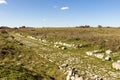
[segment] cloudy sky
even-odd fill
[[[0,0],[0,25],[15,26],[13,27],[25,25],[25,26],[42,27],[46,27],[67,26],[67,27],[70,26],[85,25],[98,26],[96,25],[111,26],[120,26],[120,0]]]

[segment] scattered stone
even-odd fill
[[[100,59],[103,59],[104,55],[102,54],[94,54],[94,56]]]
[[[83,46],[83,44],[78,44],[80,45],[76,45],[75,48],[82,48]]]
[[[60,41],[61,42],[56,42],[53,44],[58,45],[59,45],[67,47],[74,47],[76,45],[73,44],[63,43]]]
[[[96,50],[92,51],[89,51],[85,53],[89,56],[93,56],[93,55],[97,56],[98,55],[94,55],[97,53],[101,53],[103,51],[101,50]],[[100,54],[98,54],[99,57]]]
[[[17,65],[21,65],[21,62],[17,62],[16,66]]]
[[[42,42],[47,42],[47,40],[43,39]]]
[[[55,48],[59,48],[59,46],[55,44],[54,46]]]
[[[21,55],[17,56],[20,58],[23,56]]]
[[[40,39],[37,40],[42,41],[41,37]]]
[[[106,55],[105,60],[110,61],[111,59],[111,57],[110,56],[107,56]]]
[[[116,61],[118,62],[113,62],[112,65],[113,68],[117,70],[120,70],[120,60]]]
[[[65,47],[60,48],[63,50],[64,50],[68,49]]]
[[[66,64],[63,64],[59,66],[60,69],[64,69],[68,67],[70,65]]]
[[[99,75],[95,75],[90,79],[95,80],[103,80],[103,78],[98,76]]]
[[[31,39],[36,40],[36,38],[31,36],[27,36],[27,38]]]
[[[71,68],[73,69],[69,68],[67,78],[66,76],[66,80],[84,80],[84,78],[78,74],[78,72],[76,68]]]
[[[113,52],[110,50],[106,50],[105,53],[107,54],[111,54]]]
[[[89,56],[92,56],[93,54],[93,52],[91,51],[89,51],[85,53]]]
[[[97,53],[101,53],[103,51],[101,50],[95,50],[92,52]]]
[[[53,60],[49,59],[47,59],[51,62],[55,62]]]

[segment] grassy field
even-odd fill
[[[84,78],[84,80],[93,80],[89,78],[92,76],[90,75],[97,75],[103,78],[103,80],[120,80],[120,71],[112,68],[112,63],[118,60],[120,60],[120,28],[23,28],[19,29],[0,29],[0,75],[0,80],[66,80],[67,70],[68,68],[72,67],[76,68],[79,72]],[[112,51],[112,54],[108,55],[113,59],[109,61],[103,60],[105,59],[100,59],[94,56],[90,56],[86,55],[87,50],[88,51],[99,50],[103,50],[102,55],[103,53],[105,57],[106,56],[105,51],[108,50],[108,49]],[[63,64],[67,64],[69,65],[65,70],[61,70],[60,71],[59,66]]]
[[[36,36],[34,37],[39,38],[46,39],[52,41],[60,41],[73,42],[77,43],[80,42],[89,42],[94,45],[98,45],[107,49],[118,50],[120,49],[120,34],[119,36],[120,32],[120,28],[39,28],[35,29],[21,29],[17,31],[19,31],[32,36]]]

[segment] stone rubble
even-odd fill
[[[66,78],[66,80],[103,80],[103,78],[99,76],[94,74],[94,75],[88,77],[84,77],[84,76],[79,74],[78,70],[75,68],[69,68],[68,71]]]
[[[104,54],[103,51],[104,50],[95,50],[93,51],[87,51],[86,54],[87,56],[91,56],[104,60],[110,61],[112,59],[110,55],[112,52],[111,50],[106,50]]]
[[[60,63],[63,65],[60,65],[59,68],[61,70],[68,69],[70,65],[68,64],[74,64],[72,63],[77,64],[75,63],[79,64],[81,63],[80,59],[73,57],[74,56],[70,54],[64,55],[61,53],[57,53],[59,54],[53,54],[57,56],[55,57],[50,54],[46,54],[44,55],[42,54],[38,54],[44,58],[48,59],[50,62],[55,62],[56,59],[54,58],[58,58],[62,56],[62,58],[63,58],[67,59],[65,60],[66,62],[58,62],[59,65]],[[94,50],[92,51],[88,51],[85,53],[89,56],[93,56],[100,59],[103,59],[107,61],[111,61],[111,59],[112,59],[110,55],[112,52],[113,51],[109,50],[104,51],[104,52],[103,54],[103,50]],[[78,70],[76,68],[72,68],[68,70],[68,73],[66,77],[66,80],[86,80],[88,79],[83,78],[85,77],[78,74]],[[63,50],[67,49],[69,47],[76,48],[76,46],[75,44],[69,44],[60,42],[56,42],[52,44],[54,44],[54,47],[59,48],[61,48]],[[117,70],[120,70],[120,60],[117,61],[112,63],[112,67]],[[91,80],[103,80],[103,78],[98,75],[95,75],[91,77],[90,75],[90,78],[88,80],[90,79]],[[31,36],[28,36],[26,37],[34,40],[38,40],[45,43],[46,41],[47,43],[47,40],[37,39]],[[83,47],[83,44],[81,44],[77,46],[79,48]],[[17,56],[21,58],[23,56],[21,55]],[[19,36],[23,37],[22,35],[16,34]],[[34,62],[34,61],[30,63],[32,64],[36,63]],[[22,64],[18,62],[17,65],[18,65]],[[63,64],[61,63],[65,63],[66,64]],[[63,47],[60,47],[61,46]]]

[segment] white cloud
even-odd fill
[[[66,6],[63,6],[62,8],[61,6],[61,10],[68,10],[70,8]]]
[[[6,0],[0,0],[0,4],[7,4]]]

